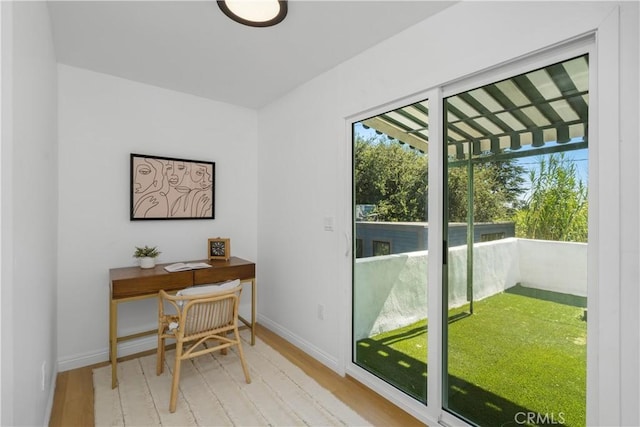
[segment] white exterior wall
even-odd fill
[[[491,242],[474,244],[473,259],[473,285],[474,299],[479,300],[503,291],[519,282],[521,277],[518,255],[518,239],[510,238]],[[459,246],[450,249],[448,256],[449,307],[454,307],[462,305],[467,301],[467,246]]]
[[[206,258],[207,238],[221,236],[230,238],[232,255],[256,261],[257,115],[255,111],[59,64],[59,175],[60,195],[58,301],[58,324],[61,332],[58,339],[60,371],[108,360],[108,334],[109,268],[137,265],[133,256],[134,246],[158,246],[162,253],[157,262],[173,262]],[[129,221],[130,153],[146,154],[216,162],[215,193],[215,220]],[[120,304],[119,315],[119,335],[157,328],[157,304],[154,299]],[[125,355],[156,347],[156,339],[150,338],[121,343],[119,355]],[[250,292],[243,292],[243,306],[250,300]]]
[[[517,253],[519,258],[520,272],[520,282],[523,286],[586,297],[587,293],[587,244],[523,239],[519,239]]]
[[[476,302],[519,284],[526,287],[580,296],[587,296],[587,244],[509,238],[495,241],[475,244],[473,256],[473,295]],[[409,325],[427,317],[427,278],[428,250],[407,253],[356,259],[354,274],[354,312],[359,314],[354,319],[354,339],[360,339]],[[451,247],[448,254],[448,308],[461,306],[467,303],[467,246]]]
[[[356,260],[354,276],[354,312],[359,314],[354,319],[354,339],[366,338],[379,333],[399,328],[428,317],[427,303],[427,261],[428,251],[418,251],[409,253],[363,258]]]

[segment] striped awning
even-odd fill
[[[448,147],[448,154],[451,159],[467,159],[470,151],[474,157],[503,155],[526,150],[526,155],[532,155],[531,149],[540,153],[587,147],[588,105],[588,56],[586,55],[462,93],[445,99],[446,123],[446,136]],[[363,125],[424,152],[428,152],[429,130],[428,99],[363,121]]]

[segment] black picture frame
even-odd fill
[[[130,221],[149,220],[210,219],[215,219],[215,162],[148,155],[131,153],[130,158]]]

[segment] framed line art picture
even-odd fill
[[[193,160],[137,154],[131,153],[130,158],[130,220],[206,219],[214,219],[215,205],[215,163],[210,161]]]
[[[230,259],[230,238],[208,238],[208,256],[209,260],[214,260],[219,259],[226,260]]]

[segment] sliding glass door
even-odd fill
[[[427,179],[428,105],[426,100],[353,123],[354,215],[353,314],[353,362],[421,402],[426,402],[427,364],[427,253],[428,221],[427,202],[428,184]]]
[[[443,328],[444,348],[443,407],[474,425],[540,425],[544,424],[585,425],[586,413],[587,232],[588,98],[588,59],[585,55],[448,97],[444,100],[445,124],[445,207],[444,236],[447,243],[446,266],[444,274]]]
[[[429,91],[430,101],[424,100],[352,123],[353,191],[352,363],[427,406],[429,418],[484,426],[557,424],[579,426],[586,425],[587,294],[589,114],[589,55],[572,47],[573,56],[564,56],[560,62],[546,61],[542,67],[493,81],[482,74],[483,85],[469,90],[465,82]],[[429,210],[429,178],[434,188]],[[429,143],[433,156],[429,175]],[[428,313],[428,295],[433,299]]]

